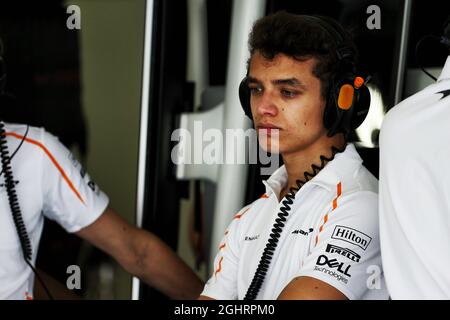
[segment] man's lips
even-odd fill
[[[257,125],[257,128],[260,129],[276,129],[281,130],[280,128],[273,124],[269,123],[261,123]]]
[[[278,134],[279,130],[281,130],[280,128],[272,124],[268,123],[263,123],[265,124],[261,124],[257,125],[257,131],[261,134],[263,134],[267,136],[271,136],[274,134]]]

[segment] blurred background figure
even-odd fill
[[[450,212],[450,171],[447,165],[450,159],[450,129],[449,124],[450,112],[450,16],[449,14],[440,36],[438,28],[433,34],[424,36],[416,45],[417,62],[422,65],[422,52],[427,52],[433,56],[435,63],[442,63],[447,58],[441,73],[437,79],[425,69],[422,70],[435,82],[396,105],[387,115],[382,127],[380,143],[380,231],[382,250],[382,256],[388,288],[393,299],[450,299],[450,277],[446,267],[450,259],[450,226],[449,222]],[[441,50],[435,50],[431,45],[441,45]]]

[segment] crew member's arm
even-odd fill
[[[76,234],[109,254],[117,260],[124,269],[173,299],[193,299],[197,298],[203,287],[203,283],[195,274],[166,244],[153,234],[129,224],[109,207],[108,207],[102,215],[93,223],[77,232]]]
[[[202,282],[174,252],[155,235],[131,225],[123,219],[108,206],[109,200],[67,148],[59,142],[58,138],[41,129],[39,136],[39,140],[34,143],[42,149],[42,159],[36,163],[41,163],[42,169],[41,187],[43,198],[43,212],[46,217],[59,223],[67,232],[75,233],[111,255],[129,272],[172,298],[190,299],[197,298],[202,288]]]

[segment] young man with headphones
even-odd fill
[[[378,231],[377,180],[363,165],[354,145],[346,142],[346,135],[361,124],[367,114],[370,103],[370,95],[363,78],[354,71],[356,50],[349,34],[335,21],[327,17],[296,15],[280,12],[257,20],[251,32],[249,42],[250,56],[247,76],[241,84],[239,94],[245,112],[253,121],[258,134],[261,147],[268,151],[279,151],[285,163],[265,182],[266,192],[262,197],[238,212],[226,231],[215,260],[215,271],[205,286],[200,299],[388,299],[382,274]]]
[[[437,81],[399,103],[388,112],[383,122],[380,135],[380,234],[383,263],[385,268],[386,282],[392,299],[450,299],[450,274],[447,267],[450,261],[450,170],[448,165],[450,158],[450,38],[450,15],[444,25],[443,37],[431,36],[447,47],[448,57]]]
[[[127,271],[173,299],[192,299],[197,297],[202,287],[202,282],[195,274],[166,244],[153,234],[129,224],[109,206],[109,199],[91,179],[71,153],[57,138],[41,128],[18,124],[0,122],[0,156],[2,164],[0,178],[0,299],[33,299],[33,294],[35,275],[40,276],[34,269],[38,246],[43,228],[44,216],[57,222],[68,232],[74,233],[112,256]],[[6,75],[0,42],[0,97],[4,94]]]

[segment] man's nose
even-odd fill
[[[274,96],[273,98],[273,93],[269,91],[265,91],[264,93],[257,97],[252,97],[251,101],[253,102],[252,104],[253,106],[254,104],[257,115],[262,116],[276,116],[278,112],[278,109],[275,103]]]

